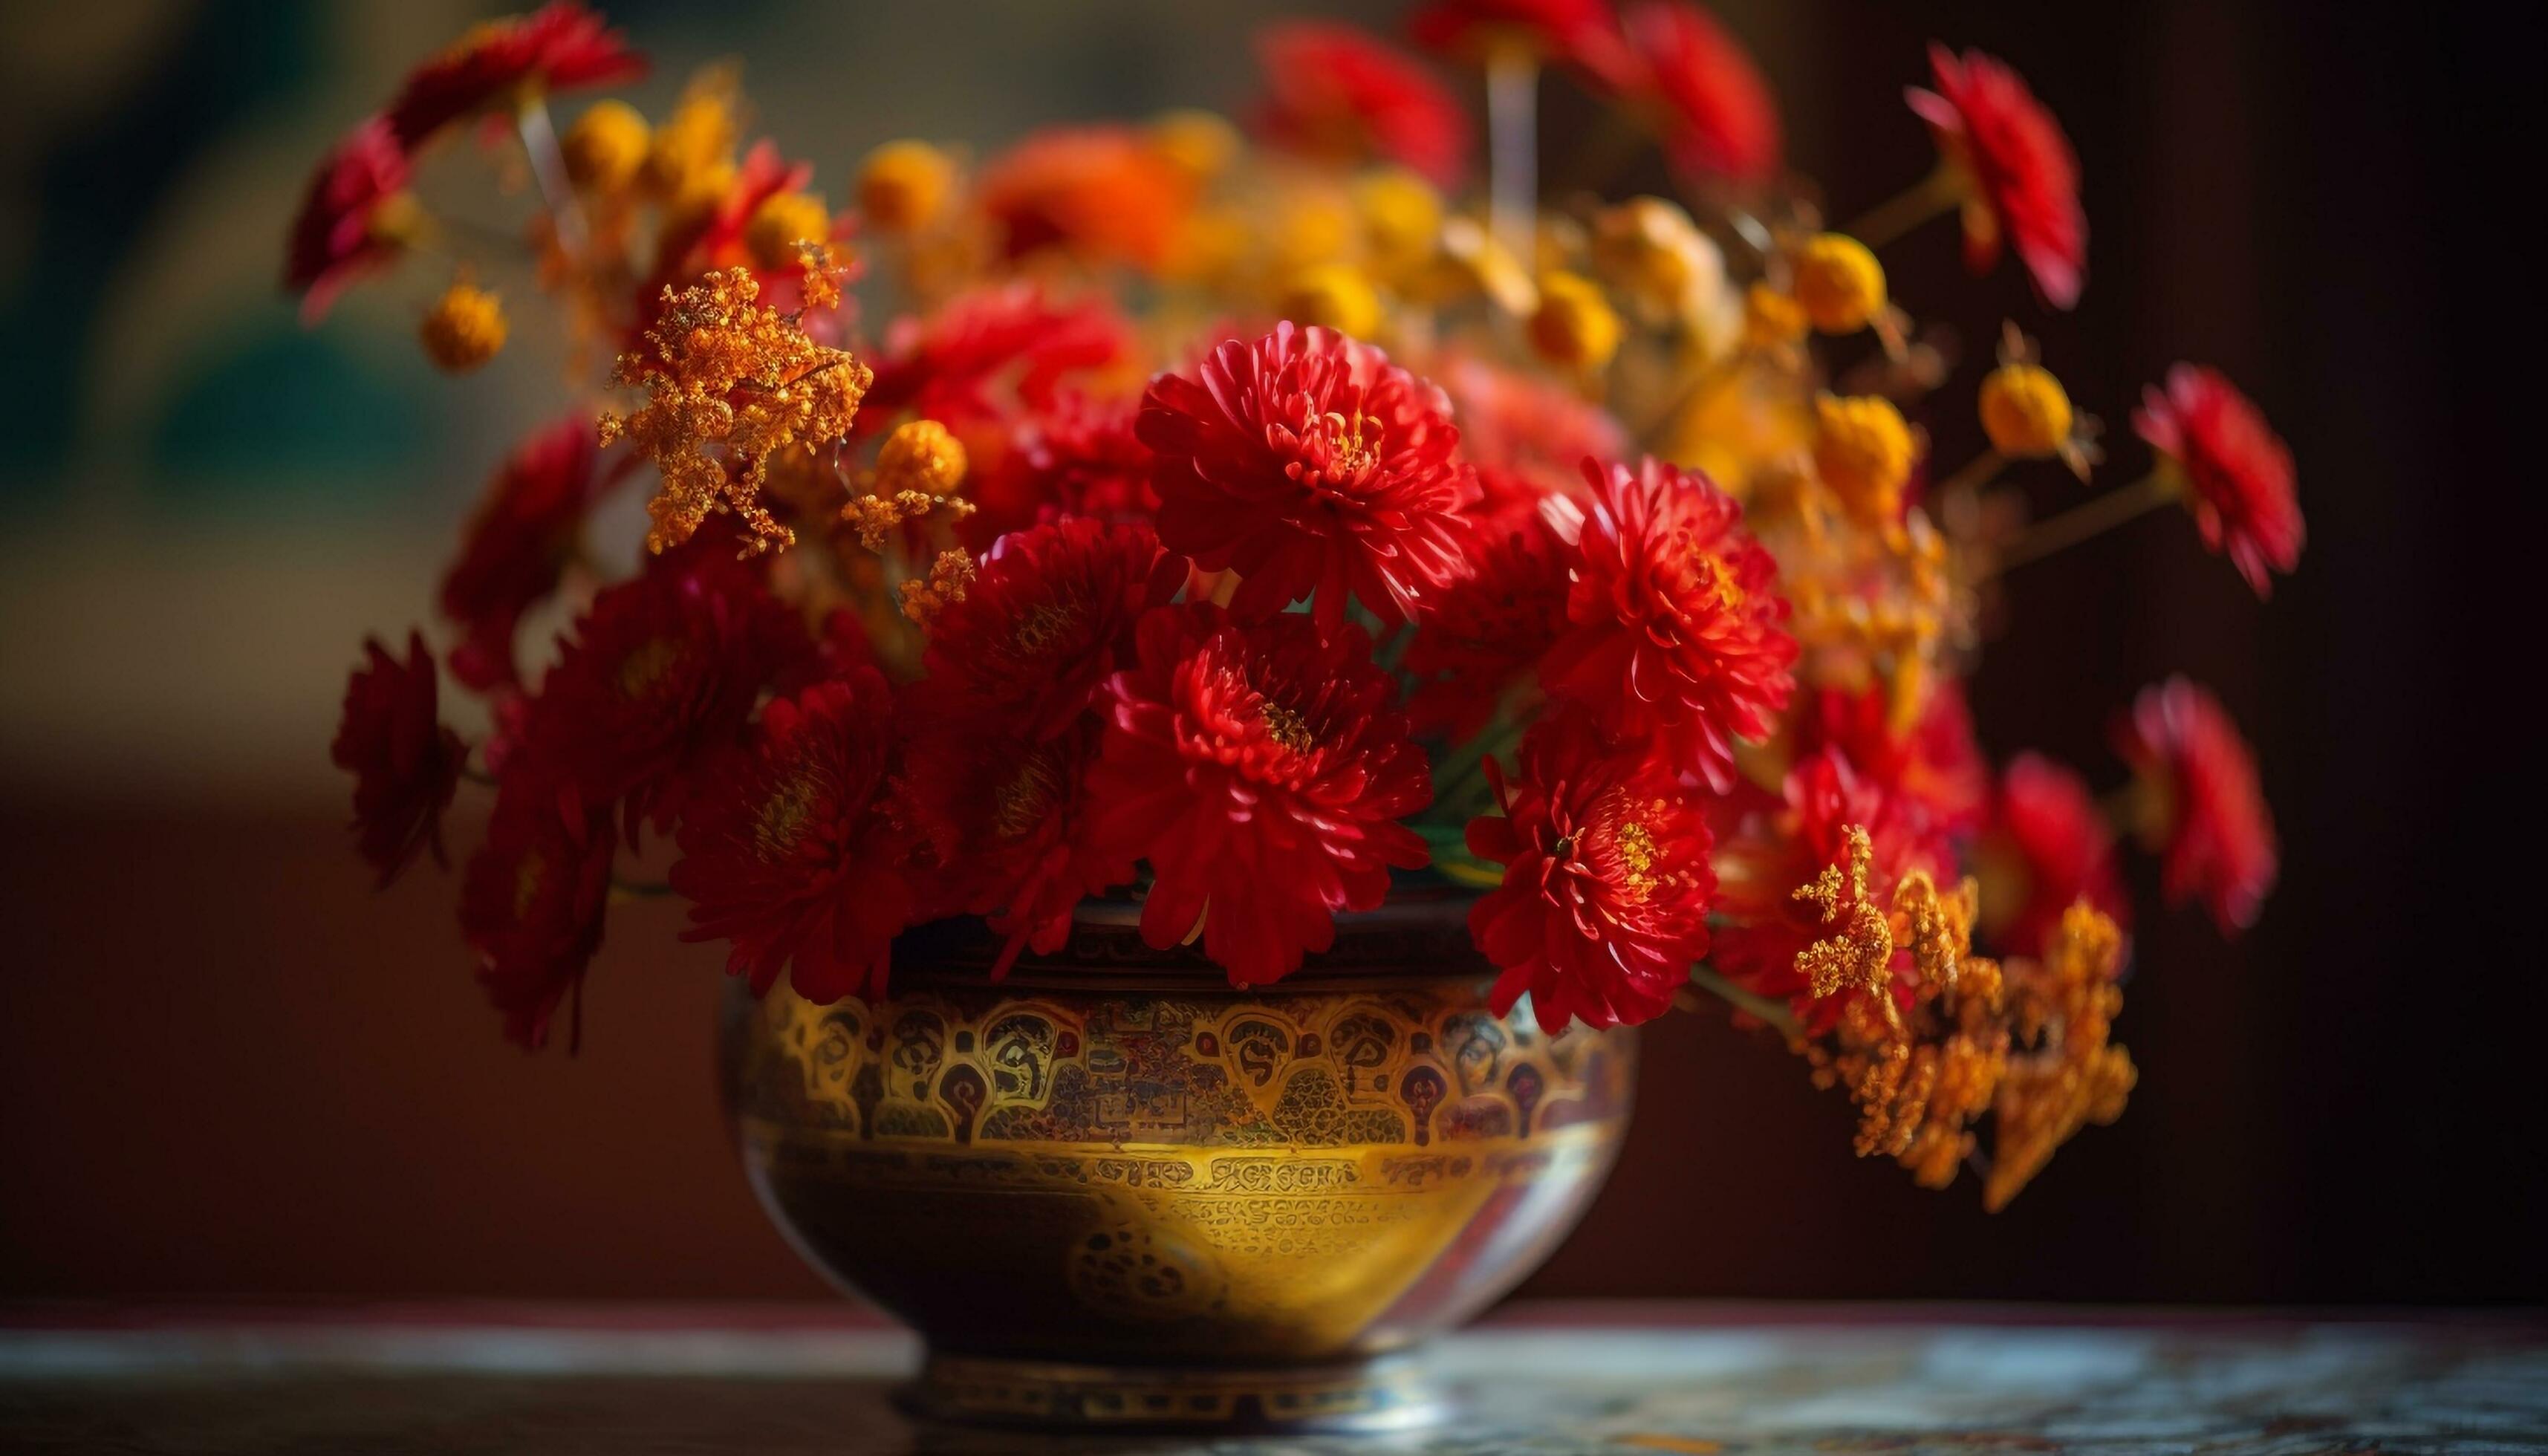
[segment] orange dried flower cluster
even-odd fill
[[[657,553],[686,541],[713,512],[731,510],[751,532],[750,550],[794,544],[794,531],[777,521],[759,500],[772,459],[788,450],[808,454],[847,437],[873,373],[849,353],[817,342],[800,327],[799,318],[758,304],[760,285],[748,269],[711,272],[689,288],[665,290],[661,317],[645,333],[649,348],[620,355],[614,375],[617,383],[646,390],[647,404],[626,416],[605,412],[600,419],[601,444],[625,437],[662,472],[662,488],[649,504],[649,548]],[[836,288],[815,249],[806,256],[807,301]]]
[[[926,579],[904,582],[900,589],[902,610],[911,620],[925,626],[944,608],[964,599],[977,572],[973,559],[961,550],[947,550],[938,555]]]

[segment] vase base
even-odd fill
[[[921,1417],[966,1423],[1091,1430],[1355,1432],[1408,1430],[1433,1424],[1444,1415],[1444,1404],[1410,1359],[1401,1356],[1340,1365],[1277,1367],[1157,1367],[1095,1365],[931,1353],[918,1379],[897,1393],[900,1406]]]

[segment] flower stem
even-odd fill
[[[2002,573],[2072,546],[2176,500],[2179,486],[2172,472],[2157,470],[2130,485],[2122,487],[2034,525],[2000,558],[1996,569]]]
[[[1689,972],[1691,983],[1770,1026],[1791,1043],[1802,1041],[1802,1030],[1790,1011],[1784,1006],[1734,984],[1702,964],[1694,964]]]
[[[1943,164],[1915,184],[1866,212],[1839,229],[1871,249],[1881,247],[1956,207],[1959,200],[1959,187],[1952,170]]]
[[[1938,481],[1928,493],[1935,499],[1944,500],[1958,494],[1978,491],[1995,479],[2006,463],[2005,459],[1994,449],[1985,449],[1981,454],[1952,474]]]
[[[543,97],[534,91],[525,94],[516,111],[516,127],[529,166],[551,219],[561,250],[572,256],[583,253],[586,238],[583,216],[574,195],[557,136]]]
[[[1486,71],[1490,133],[1490,231],[1500,244],[1527,268],[1537,251],[1533,245],[1537,193],[1536,171],[1538,56],[1529,45],[1513,44],[1497,46],[1487,58]]]

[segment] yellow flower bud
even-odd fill
[[[1372,255],[1379,268],[1395,273],[1430,262],[1439,245],[1444,211],[1438,194],[1423,179],[1405,169],[1388,169],[1363,178],[1354,187],[1354,200]]]
[[[651,134],[646,119],[629,104],[607,99],[588,109],[566,133],[561,143],[568,176],[578,188],[599,195],[621,192],[633,182],[649,153]]]
[[[1897,521],[1901,510],[1901,492],[1916,462],[1918,444],[1909,426],[1893,404],[1879,397],[1837,397],[1826,394],[1816,400],[1816,432],[1811,452],[1818,475],[1853,517],[1865,524],[1885,525]]]
[[[1983,380],[1979,394],[1980,419],[1995,451],[2012,459],[2039,458],[2059,454],[2070,442],[2074,412],[2062,385],[2048,370],[2028,362],[2003,363]]]
[[[942,422],[925,418],[907,421],[891,431],[879,449],[873,488],[880,497],[909,492],[927,496],[946,496],[961,483],[968,465],[964,447]]]
[[[1596,285],[1578,274],[1560,271],[1543,275],[1539,282],[1539,304],[1529,320],[1528,331],[1533,346],[1543,358],[1558,365],[1589,371],[1602,369],[1616,352],[1621,336],[1621,322]]]
[[[1341,264],[1327,264],[1305,269],[1289,280],[1278,307],[1283,317],[1298,324],[1321,325],[1357,338],[1370,339],[1382,321],[1381,302],[1370,282],[1357,269]]]
[[[1873,322],[1886,304],[1885,276],[1880,263],[1863,243],[1844,234],[1826,232],[1809,239],[1794,255],[1793,295],[1814,326],[1825,333],[1844,334],[1859,331]]]
[[[427,355],[440,369],[457,375],[481,367],[503,347],[509,327],[498,295],[464,283],[454,283],[425,316],[420,328],[420,340]]]
[[[859,185],[860,210],[870,226],[887,232],[912,232],[928,226],[937,217],[954,183],[955,165],[945,152],[927,142],[907,139],[885,143],[869,153],[862,169]]]
[[[1640,197],[1600,212],[1594,219],[1590,248],[1595,265],[1608,282],[1656,316],[1706,307],[1714,301],[1724,282],[1723,254],[1679,206],[1658,197]]]
[[[703,195],[722,194],[734,176],[734,156],[741,127],[734,109],[734,79],[730,73],[712,72],[686,92],[672,114],[652,132],[640,176],[648,190],[669,208],[695,208]]]
[[[1746,346],[1757,351],[1786,347],[1802,339],[1808,323],[1802,307],[1792,296],[1756,281],[1747,291],[1745,299],[1744,337]]]
[[[1168,161],[1197,180],[1209,180],[1224,173],[1243,149],[1243,140],[1229,122],[1218,114],[1200,109],[1179,109],[1162,114],[1151,123],[1148,136],[1153,148]]]
[[[800,243],[828,244],[831,232],[831,215],[820,196],[791,191],[774,194],[758,207],[746,226],[744,242],[755,267],[765,272],[790,271],[797,267],[801,258]]]

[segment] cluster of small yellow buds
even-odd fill
[[[907,581],[899,588],[902,612],[914,622],[925,626],[946,606],[963,600],[976,573],[972,559],[964,551],[949,550],[938,554],[926,580]]]
[[[1244,143],[1235,128],[1219,114],[1199,109],[1180,109],[1163,113],[1151,123],[1148,135],[1151,147],[1161,156],[1196,180],[1210,180],[1227,171],[1242,151]]]
[[[1747,348],[1757,352],[1772,352],[1793,348],[1803,337],[1809,323],[1803,308],[1792,295],[1782,292],[1764,282],[1755,282],[1746,292],[1744,303],[1744,341]]]
[[[1532,344],[1541,357],[1554,364],[1587,374],[1605,367],[1619,348],[1622,324],[1596,284],[1579,274],[1555,270],[1540,277],[1538,306],[1529,318],[1528,331]]]
[[[962,443],[940,421],[925,418],[909,420],[892,430],[878,450],[873,486],[880,496],[915,492],[932,496],[951,495],[963,480],[968,460]]]
[[[425,315],[420,326],[420,339],[425,352],[438,368],[457,375],[481,367],[500,351],[508,335],[508,323],[499,296],[463,281],[453,284]]]
[[[1290,278],[1278,302],[1278,310],[1285,318],[1304,325],[1321,325],[1358,338],[1370,338],[1377,330],[1382,318],[1381,300],[1370,282],[1357,268],[1345,263],[1328,263],[1304,270]]]
[[[1430,262],[1438,250],[1443,222],[1441,197],[1420,177],[1400,167],[1376,172],[1359,179],[1354,189],[1354,202],[1375,266],[1394,276]]]
[[[736,172],[734,157],[742,130],[736,108],[736,82],[731,70],[711,70],[692,83],[669,117],[653,131],[639,177],[652,195],[676,218],[715,204],[731,188]]]
[[[561,143],[569,178],[578,188],[592,194],[610,195],[625,191],[636,179],[650,151],[650,128],[641,113],[625,103],[607,99],[588,109],[566,133]]]
[[[1879,528],[1893,524],[1901,514],[1901,493],[1918,458],[1919,441],[1895,406],[1878,396],[1838,397],[1826,394],[1816,399],[1816,429],[1811,452],[1818,475],[1855,520]]]
[[[859,206],[864,220],[877,230],[892,233],[906,233],[922,229],[936,219],[955,183],[955,163],[942,150],[924,141],[906,139],[883,143],[868,154],[859,178]]]
[[[1712,303],[1724,285],[1723,253],[1678,205],[1657,197],[1640,197],[1602,211],[1594,218],[1590,246],[1595,267],[1610,284],[1654,319],[1676,316]]]
[[[1864,244],[1846,234],[1825,232],[1806,240],[1792,255],[1792,292],[1805,317],[1817,330],[1830,334],[1851,334],[1878,322],[1887,303],[1886,279],[1881,264]]]
[[[763,200],[745,227],[745,246],[755,266],[765,272],[783,272],[798,265],[802,243],[822,244],[830,240],[831,216],[820,195],[785,190]]]

